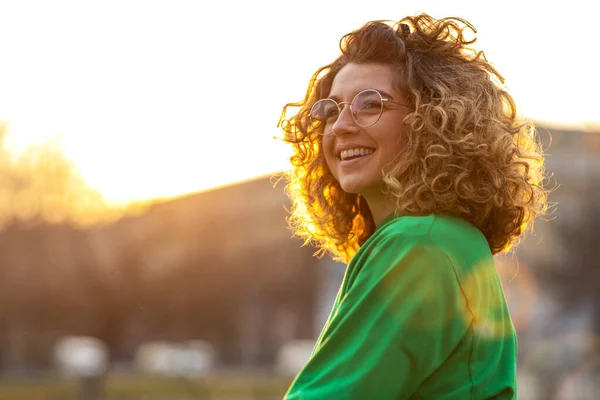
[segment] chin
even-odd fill
[[[363,182],[349,181],[340,180],[340,184],[341,188],[347,193],[354,194],[360,194],[364,192],[370,185],[367,184]]]
[[[383,193],[385,185],[381,177],[380,179],[375,178],[369,179],[350,179],[353,177],[347,177],[347,179],[342,178],[338,180],[341,188],[344,192],[351,194],[360,194],[367,197],[377,196],[379,194]]]

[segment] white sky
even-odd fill
[[[17,153],[26,147],[59,136],[65,154],[76,164],[84,178],[114,203],[178,195],[287,168],[288,148],[273,139],[282,105],[303,98],[306,83],[315,69],[337,57],[339,37],[370,19],[396,19],[424,10],[435,17],[458,16],[468,20],[478,29],[479,46],[504,75],[525,117],[578,128],[600,125],[598,55],[595,8],[592,1],[577,0],[552,4],[545,1],[506,1],[502,3],[478,1],[283,1],[210,1],[146,0],[60,1],[0,0],[0,121],[9,122],[8,146]]]

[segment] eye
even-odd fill
[[[372,113],[380,113],[382,106],[382,101],[381,97],[377,91],[367,90],[357,95],[353,102],[353,110],[357,113],[369,114]]]
[[[312,107],[310,115],[312,118],[322,122],[330,122],[334,120],[338,117],[339,112],[337,104],[333,100],[329,99],[324,99],[319,101]]]
[[[329,121],[338,117],[339,112],[337,108],[338,107],[330,107],[323,110],[324,112],[323,114],[324,120]]]
[[[366,111],[375,109],[378,110],[381,108],[381,102],[376,100],[369,100],[361,104],[360,111]]]

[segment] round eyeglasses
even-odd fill
[[[384,103],[390,103],[402,106],[407,106],[404,104],[398,103],[386,98],[376,89],[366,89],[356,94],[351,102],[338,102],[329,98],[319,100],[312,106],[309,117],[313,123],[321,123],[323,128],[316,131],[321,135],[329,135],[332,131],[333,125],[337,120],[341,112],[341,104],[349,104],[352,118],[357,125],[364,128],[370,127],[378,122],[384,110]]]

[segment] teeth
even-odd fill
[[[342,160],[360,155],[361,156],[372,154],[374,151],[373,149],[361,148],[356,148],[354,149],[344,150],[340,152],[340,157]]]

